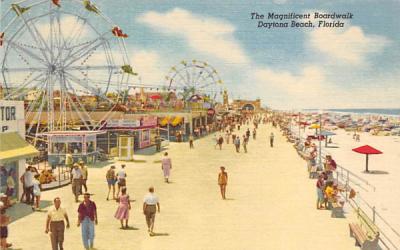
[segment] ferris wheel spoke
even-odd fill
[[[86,114],[87,118],[85,119],[82,115],[82,114],[81,110],[77,107],[75,103],[72,99],[69,93],[67,92],[66,96],[69,101],[74,108],[76,113],[81,120],[81,121],[88,131],[90,128],[87,123],[87,120],[91,118],[90,117],[87,113],[86,110],[84,111]],[[77,98],[77,102],[81,105],[79,101],[79,98]],[[81,107],[83,107],[82,105]]]
[[[48,69],[44,68],[9,68],[5,67],[2,69],[6,72],[25,72],[40,71],[44,71]]]
[[[110,69],[117,70],[121,68],[117,66],[106,65],[102,65],[104,66],[98,65],[100,66],[72,66],[64,69],[73,71],[76,70],[80,71],[83,70],[99,70]]]
[[[98,48],[98,47],[102,46],[105,42],[104,40],[98,40],[93,43],[88,45],[74,53],[69,55],[68,57],[73,59],[69,60],[66,64],[66,67],[68,67],[72,64],[78,61],[87,55],[88,55]]]
[[[37,81],[36,83],[31,86],[34,87],[38,85],[42,79],[38,79],[42,77],[43,77],[44,73],[42,73],[40,74],[34,78],[21,85],[11,93],[5,96],[5,99],[15,99],[27,93],[24,91],[23,91],[28,85],[35,81]]]
[[[83,105],[81,104],[79,100],[79,96],[76,93],[75,88],[73,88],[71,84],[65,77],[65,75],[61,78],[63,79],[62,81],[64,84],[65,91],[67,99],[69,100],[71,104],[74,108],[79,117],[86,128],[87,130],[91,130],[90,129],[87,123],[87,119],[86,119],[82,116],[81,111],[85,114],[87,118],[91,118],[90,117]],[[75,104],[74,100],[72,100],[71,96],[68,90],[67,86],[71,89],[73,93],[76,98],[76,102],[78,103],[79,107]]]
[[[111,102],[104,94],[98,93],[98,91],[94,88],[92,87],[87,83],[78,78],[73,75],[69,73],[65,72],[65,74],[66,78],[74,82],[80,86],[87,90],[89,90],[93,93],[96,93],[103,98],[103,99],[109,101],[107,102]]]
[[[8,46],[18,53],[19,52],[17,51],[22,52],[27,55],[31,58],[34,59],[39,62],[44,63],[45,63],[45,61],[37,55],[20,45],[14,42],[5,40],[7,41],[5,41],[8,45]]]
[[[201,72],[200,70],[198,74],[197,74],[193,83],[196,84],[202,75],[204,71],[202,69]]]
[[[45,50],[44,52],[46,46],[43,47],[43,43],[42,45],[43,40],[41,41],[39,41],[40,34],[38,34],[38,32],[36,28],[33,23],[33,21],[30,22],[33,24],[29,24],[24,16],[25,15],[20,14],[20,16],[22,19],[25,25],[25,26],[29,32],[34,41],[39,48],[43,56],[46,60],[48,63],[49,61],[49,60],[46,53],[45,54]],[[35,33],[33,29],[36,29],[36,33]]]
[[[32,107],[29,106],[27,110],[27,118],[33,116],[33,120],[32,118],[29,128],[27,130],[28,133],[32,130],[34,123],[35,120],[37,120],[37,127],[40,127],[40,123],[43,109],[45,102],[46,101],[42,101],[44,97],[44,91],[42,91],[42,92],[39,97],[40,98],[36,98],[35,101],[31,102]],[[39,101],[40,101],[40,104],[38,109],[37,109],[35,113],[33,110]],[[44,88],[45,84],[45,80],[44,83],[42,85]]]
[[[188,83],[188,78],[184,78],[186,77],[182,76],[181,71],[177,71],[177,75],[180,77],[183,82],[184,85],[188,87],[193,87],[189,84]]]

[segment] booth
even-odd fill
[[[119,135],[118,140],[118,159],[128,161],[133,160],[134,150],[134,137],[129,135]]]
[[[104,134],[106,131],[53,131],[42,134],[47,137],[48,141],[48,160],[50,165],[54,168],[59,165],[65,165],[66,154],[71,154],[75,163],[81,160],[88,164],[94,163],[98,154],[96,139],[97,139],[97,135]]]
[[[104,128],[106,131],[107,135],[105,139],[107,140],[107,151],[110,155],[113,151],[116,156],[129,160],[132,158],[134,151],[148,147],[152,145],[152,139],[155,135],[157,126],[157,116],[139,115],[125,115],[123,119],[115,120],[111,119],[106,121]],[[134,145],[132,149],[130,145]]]

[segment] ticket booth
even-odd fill
[[[133,160],[134,150],[134,136],[130,135],[119,135],[118,138],[118,154],[119,160],[123,160],[128,161]]]

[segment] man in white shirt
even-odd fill
[[[78,198],[81,193],[82,174],[82,172],[77,163],[75,163],[71,172],[71,179],[72,187],[72,191],[75,197],[75,202],[78,202]]]
[[[154,229],[155,216],[157,209],[160,214],[160,205],[158,197],[154,194],[154,187],[150,187],[149,189],[149,193],[145,195],[143,202],[143,212],[146,218],[146,222],[148,227],[148,231],[150,236],[154,236],[153,227]]]
[[[34,200],[33,189],[33,174],[31,170],[31,166],[28,166],[23,176],[23,182],[25,197],[26,197],[25,200],[27,204],[31,204],[32,205]]]
[[[64,209],[60,207],[61,203],[60,197],[56,197],[54,200],[54,207],[51,208],[48,212],[46,223],[46,226],[45,233],[51,233],[50,236],[52,247],[53,250],[59,250],[57,249],[63,250],[64,234],[65,227],[64,220],[67,222],[66,227],[69,228],[70,226],[68,216],[65,210],[66,209]]]
[[[117,198],[119,194],[121,189],[123,188],[121,187],[126,187],[126,179],[127,175],[125,171],[125,164],[122,164],[120,169],[117,174],[118,184],[117,182],[118,186],[117,195]]]

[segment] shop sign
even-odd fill
[[[14,101],[0,100],[0,133],[3,132],[19,132],[20,136],[25,136],[25,128],[24,109],[23,102],[21,101]]]
[[[141,126],[144,127],[157,126],[157,116],[146,116],[141,119]]]
[[[106,128],[135,128],[140,127],[140,121],[134,120],[107,120]]]

